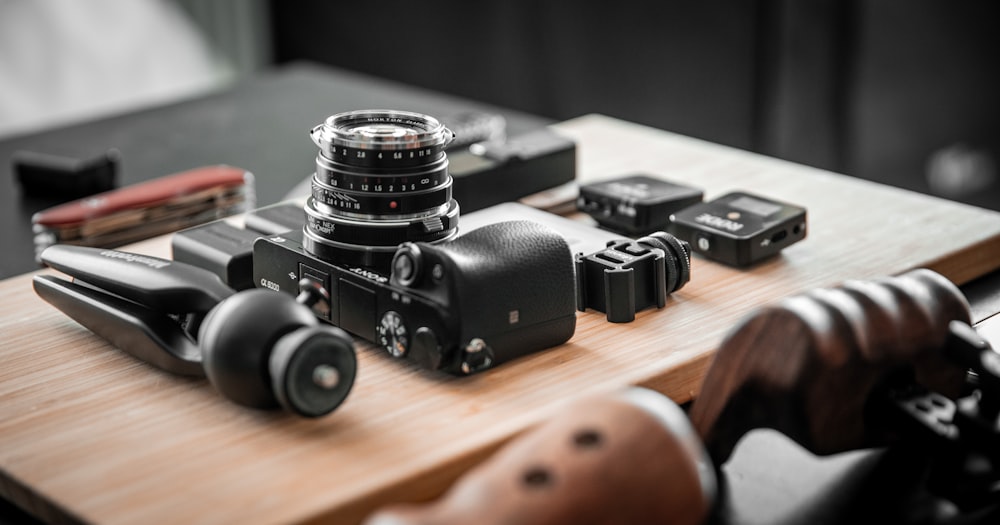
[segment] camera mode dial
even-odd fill
[[[384,313],[376,329],[380,345],[393,357],[403,357],[407,354],[409,347],[409,337],[402,316],[395,311],[389,310]]]

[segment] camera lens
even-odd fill
[[[332,115],[311,131],[311,138],[319,148],[311,194],[305,206],[306,218],[303,243],[306,250],[318,257],[349,264],[358,264],[386,271],[398,244],[409,241],[438,242],[457,235],[459,208],[452,196],[452,179],[448,172],[448,159],[445,150],[455,135],[436,119],[422,114],[391,110],[363,110]]]

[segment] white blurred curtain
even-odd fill
[[[241,10],[264,4],[256,1],[203,2],[202,14],[211,11],[215,16],[196,19],[198,11],[169,0],[0,0],[0,137],[23,133],[195,95],[223,86],[268,58],[261,51],[269,45],[263,15],[256,17],[256,26],[251,27],[246,16],[225,16],[224,7]],[[233,40],[244,42],[244,51],[236,52],[230,44]],[[260,50],[245,45],[246,40],[257,38]],[[223,21],[229,29],[218,29]],[[257,52],[259,56],[250,57],[249,52]]]

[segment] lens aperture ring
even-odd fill
[[[368,167],[382,169],[408,168],[418,166],[437,161],[445,157],[443,146],[430,146],[417,149],[396,150],[392,151],[376,150],[338,146],[339,147],[321,150],[323,156],[337,163],[354,167]]]
[[[385,168],[416,166],[431,162],[443,155],[444,150],[454,138],[453,133],[433,117],[416,113],[392,110],[360,110],[331,116],[311,131],[310,135],[325,156],[334,161],[354,166],[375,166]]]
[[[306,218],[305,230],[307,235],[320,244],[328,240],[330,245],[396,246],[406,241],[421,242],[435,242],[453,235],[457,232],[459,209],[458,203],[453,199],[440,209],[425,216],[402,219],[394,217],[377,220],[367,220],[330,214],[317,207],[315,199],[309,198],[305,206]],[[306,249],[312,251],[307,243]]]

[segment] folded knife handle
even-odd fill
[[[36,213],[32,220],[37,225],[44,227],[55,227],[81,224],[88,221],[126,211],[160,204],[182,196],[199,192],[213,187],[246,186],[253,187],[254,176],[244,169],[225,165],[202,167],[109,191],[59,205]],[[252,209],[254,205],[252,191],[248,190],[249,202],[247,208]]]

